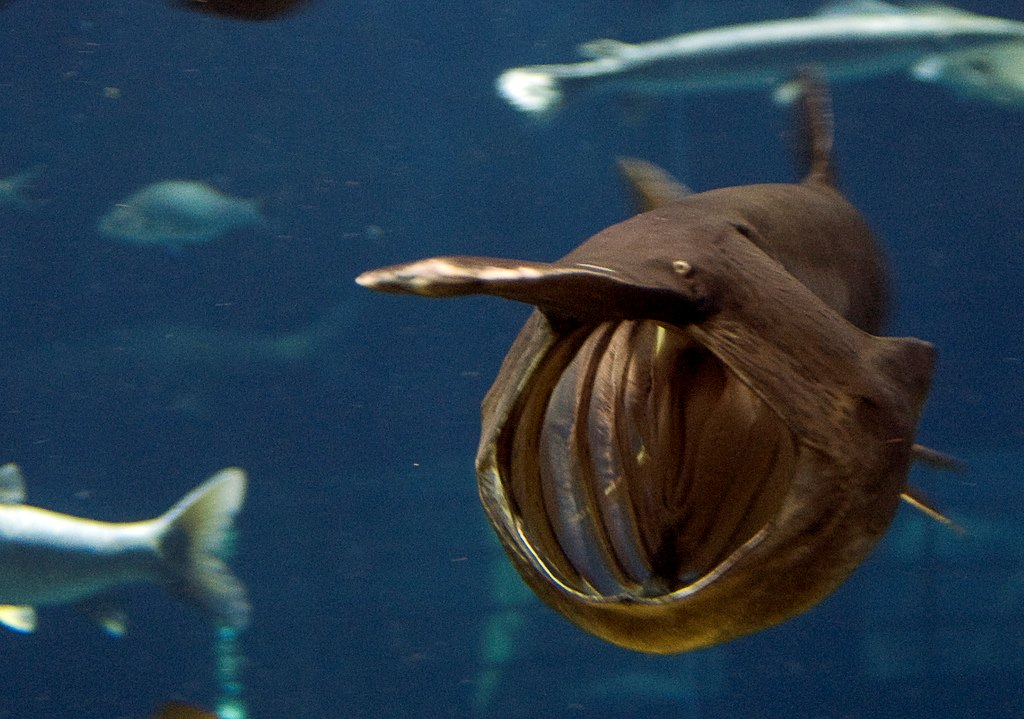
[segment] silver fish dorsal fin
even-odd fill
[[[838,0],[824,4],[815,14],[821,16],[863,15],[867,14],[882,15],[905,14],[911,12],[909,9],[878,0]]]
[[[956,16],[967,17],[976,16],[976,14],[960,8],[940,3],[915,3],[907,8],[907,12],[926,13],[936,15]]]
[[[15,463],[9,463],[0,467],[0,503],[5,504],[19,504],[25,501],[25,492],[24,483],[20,469]]]
[[[614,58],[621,57],[630,46],[630,44],[617,40],[604,38],[592,40],[581,44],[577,47],[578,54],[589,59]]]
[[[21,633],[31,633],[35,631],[37,624],[36,611],[30,606],[4,605],[0,605],[0,624],[14,631]]]

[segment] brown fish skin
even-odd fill
[[[718,189],[692,195],[606,229],[553,264],[570,266],[583,263],[616,269],[621,279],[643,293],[657,287],[676,292],[681,282],[666,252],[676,248],[674,257],[698,266],[701,253],[717,251],[711,238],[736,231],[780,264],[794,277],[854,325],[868,332],[877,332],[884,321],[888,302],[888,275],[871,232],[859,214],[834,188],[817,183],[796,184],[768,184]],[[638,257],[623,268],[621,254],[625,246]]]
[[[654,653],[687,651],[744,636],[793,617],[818,603],[846,579],[882,536],[896,511],[914,453],[914,433],[931,379],[934,351],[926,341],[874,337],[885,316],[889,285],[885,265],[866,222],[836,189],[831,158],[831,118],[823,88],[805,76],[801,106],[807,172],[802,183],[725,188],[679,198],[663,174],[640,172],[658,185],[637,194],[655,208],[601,232],[553,263],[465,257],[435,258],[367,272],[356,281],[374,289],[436,297],[489,293],[538,307],[519,333],[482,405],[483,427],[476,463],[481,500],[499,538],[523,579],[543,600],[579,626],[619,646]]]

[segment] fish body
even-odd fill
[[[902,71],[912,71],[918,64],[951,52],[962,52],[1009,41],[1024,42],[1024,22],[978,15],[943,7],[904,8],[875,1],[835,4],[812,16],[715,28],[634,44],[611,40],[598,40],[582,44],[580,52],[591,59],[577,63],[529,66],[509,69],[500,75],[495,85],[500,95],[518,110],[541,115],[556,109],[567,99],[585,92],[615,90],[641,94],[680,93],[778,88],[780,100],[792,94],[786,83],[802,65],[815,65],[832,81],[856,80]]]
[[[235,468],[222,470],[180,500],[162,516],[147,521],[116,523],[77,517],[23,504],[24,486],[18,466],[7,463],[0,470],[0,623],[25,632],[35,628],[35,606],[81,603],[92,611],[94,598],[118,586],[133,583],[159,583],[201,608],[220,625],[241,629],[248,621],[249,608],[244,589],[220,558],[234,519],[245,497],[245,473]],[[96,618],[116,634],[114,615],[96,602],[103,615]]]
[[[25,205],[29,202],[27,191],[43,172],[43,165],[38,165],[27,170],[17,174],[0,180],[0,205],[13,204]]]
[[[104,235],[130,243],[162,246],[172,249],[180,249],[183,245],[205,243],[236,228],[262,223],[263,218],[255,201],[227,195],[202,182],[182,180],[166,180],[149,185],[117,204],[98,221],[98,229]]]
[[[554,263],[458,256],[427,259],[366,272],[356,282],[373,289],[435,297],[489,294],[536,306],[511,348],[482,404],[482,433],[475,463],[481,500],[501,543],[525,582],[547,603],[579,626],[622,647],[657,653],[688,651],[744,636],[793,617],[818,603],[850,575],[885,532],[907,487],[907,472],[915,455],[914,432],[932,377],[934,348],[920,339],[876,337],[886,310],[886,268],[867,223],[835,187],[831,158],[831,117],[823,88],[805,75],[798,84],[807,170],[801,183],[749,185],[684,196],[685,187],[648,167],[631,164],[625,175],[648,185],[635,194],[650,210],[603,230]]]

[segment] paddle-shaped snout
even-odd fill
[[[699,272],[688,259],[640,258],[637,265],[617,268],[614,263],[571,262],[568,258],[552,263],[473,257],[437,257],[368,271],[355,279],[360,285],[380,291],[435,297],[451,297],[478,294],[492,295],[533,305],[553,317],[583,322],[622,319],[655,318],[682,325],[700,320],[710,309],[709,294]]]

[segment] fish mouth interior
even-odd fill
[[[689,587],[723,568],[729,558],[762,530],[782,505],[798,462],[795,438],[763,400],[684,330],[646,320],[614,322],[582,328],[563,340],[534,373],[500,437],[497,459],[506,495],[531,553],[547,574],[576,592],[599,597],[659,597]]]

